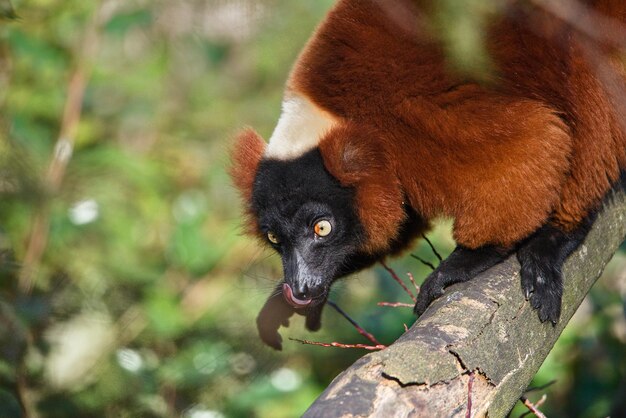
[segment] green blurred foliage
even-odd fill
[[[443,44],[449,59],[449,64],[452,69],[478,80],[489,80],[491,73],[494,69],[488,53],[482,28],[488,23],[489,19],[499,12],[505,3],[494,0],[438,0],[435,5],[432,15],[432,21],[435,34],[439,37]]]
[[[254,318],[281,272],[279,259],[240,232],[239,202],[226,173],[230,140],[241,126],[251,125],[267,138],[279,114],[283,85],[294,58],[333,1],[303,2],[268,0],[106,1],[99,41],[76,132],[73,153],[59,191],[52,192],[47,185],[48,167],[54,153],[71,76],[81,61],[86,34],[99,3],[74,0],[17,0],[0,4],[0,333],[0,417],[19,417],[21,408],[43,417],[172,417],[293,417],[302,413],[334,376],[365,353],[361,351],[305,346],[289,341],[289,337],[350,343],[365,342],[344,319],[330,309],[325,310],[323,331],[311,336],[304,330],[302,318],[293,318],[291,327],[282,331],[286,349],[278,354],[263,346],[256,336]],[[551,416],[598,416],[609,414],[617,392],[624,389],[626,325],[623,300],[626,262],[622,255],[596,287],[536,378],[538,384],[554,378],[546,408]],[[413,320],[410,310],[376,307],[376,301],[409,301],[380,266],[337,284],[331,297],[384,343],[392,343]],[[488,6],[471,15],[460,14],[448,0],[436,16],[452,52],[480,48],[480,22],[492,11]],[[35,287],[29,295],[17,290],[18,270],[32,240],[33,219],[42,212],[50,218],[45,250],[34,272]],[[430,233],[435,245],[445,256],[453,247],[447,222]],[[412,271],[418,279],[427,276],[428,269],[409,257],[392,263],[398,273]],[[413,252],[430,261],[436,260],[428,246],[420,242]],[[475,68],[478,64],[457,59],[460,67]],[[462,48],[455,47],[455,39],[467,40]]]

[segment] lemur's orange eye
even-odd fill
[[[274,244],[279,244],[280,241],[276,234],[275,234],[271,231],[267,233],[267,237],[270,242]]]
[[[327,220],[319,220],[314,226],[314,231],[317,236],[324,237],[329,235],[332,229],[331,223]]]

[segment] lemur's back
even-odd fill
[[[571,171],[561,193],[560,204],[555,213],[555,221],[567,228],[577,224],[583,219],[589,209],[594,207],[619,178],[620,170],[626,169],[626,70],[611,40],[619,39],[616,26],[626,24],[626,3],[618,0],[599,1],[575,20],[580,26],[575,28],[544,11],[534,9],[525,14],[519,11],[494,28],[496,36],[491,36],[490,50],[500,69],[503,82],[499,84],[504,92],[542,100],[556,110],[569,128],[572,139]]]
[[[429,1],[404,1],[388,2],[345,0],[338,3],[307,46],[295,66],[287,88],[305,95],[319,106],[332,113],[353,120],[378,121],[379,127],[399,132],[404,128],[395,123],[399,119],[412,126],[412,135],[425,125],[419,140],[435,136],[427,126],[434,114],[455,105],[461,111],[463,102],[484,98],[488,107],[506,98],[528,99],[544,106],[563,121],[571,140],[562,141],[569,150],[565,178],[557,181],[561,189],[559,202],[555,202],[553,221],[566,229],[574,228],[593,209],[619,177],[620,171],[626,167],[626,72],[615,51],[545,11],[528,5],[513,8],[488,27],[487,46],[495,70],[486,83],[469,82],[450,72],[441,44],[429,32],[425,23]],[[619,0],[598,1],[591,14],[626,23],[626,6]],[[611,40],[610,25],[604,25],[594,32],[602,40]],[[493,117],[488,113],[481,115],[480,106],[475,106],[467,117],[476,120]],[[462,147],[463,137],[447,138],[441,137],[436,141]],[[407,101],[415,109],[410,116],[403,116]],[[555,135],[554,141],[561,141],[562,135]]]

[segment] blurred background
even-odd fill
[[[283,329],[284,350],[277,353],[259,343],[254,318],[281,274],[280,259],[240,232],[239,200],[226,174],[230,141],[240,128],[249,124],[268,138],[279,115],[282,89],[292,62],[333,1],[241,0],[0,0],[0,417],[72,417],[298,417],[335,376],[366,351],[301,345],[288,337],[328,342],[369,343],[338,313],[327,307],[319,334],[306,332],[301,317],[293,318],[290,329]],[[537,386],[556,379],[551,387],[529,395],[532,401],[547,393],[542,409],[549,417],[599,417],[626,410],[626,252],[619,252],[594,287],[535,378]],[[385,345],[393,342],[413,321],[410,308],[378,307],[377,301],[411,301],[380,265],[336,285],[331,298]],[[485,15],[480,2],[468,1],[464,9],[442,0],[440,18],[453,56],[460,67],[481,61],[479,26]],[[420,282],[430,269],[411,257],[390,262],[401,277],[411,271]],[[442,222],[429,236],[444,257],[453,248],[448,223]],[[436,264],[436,259],[427,244],[420,242],[412,253]],[[525,412],[518,405],[511,416]]]

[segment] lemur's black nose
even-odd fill
[[[311,297],[308,285],[306,283],[297,285],[294,287],[293,292],[294,297],[298,299],[303,300],[311,299]]]

